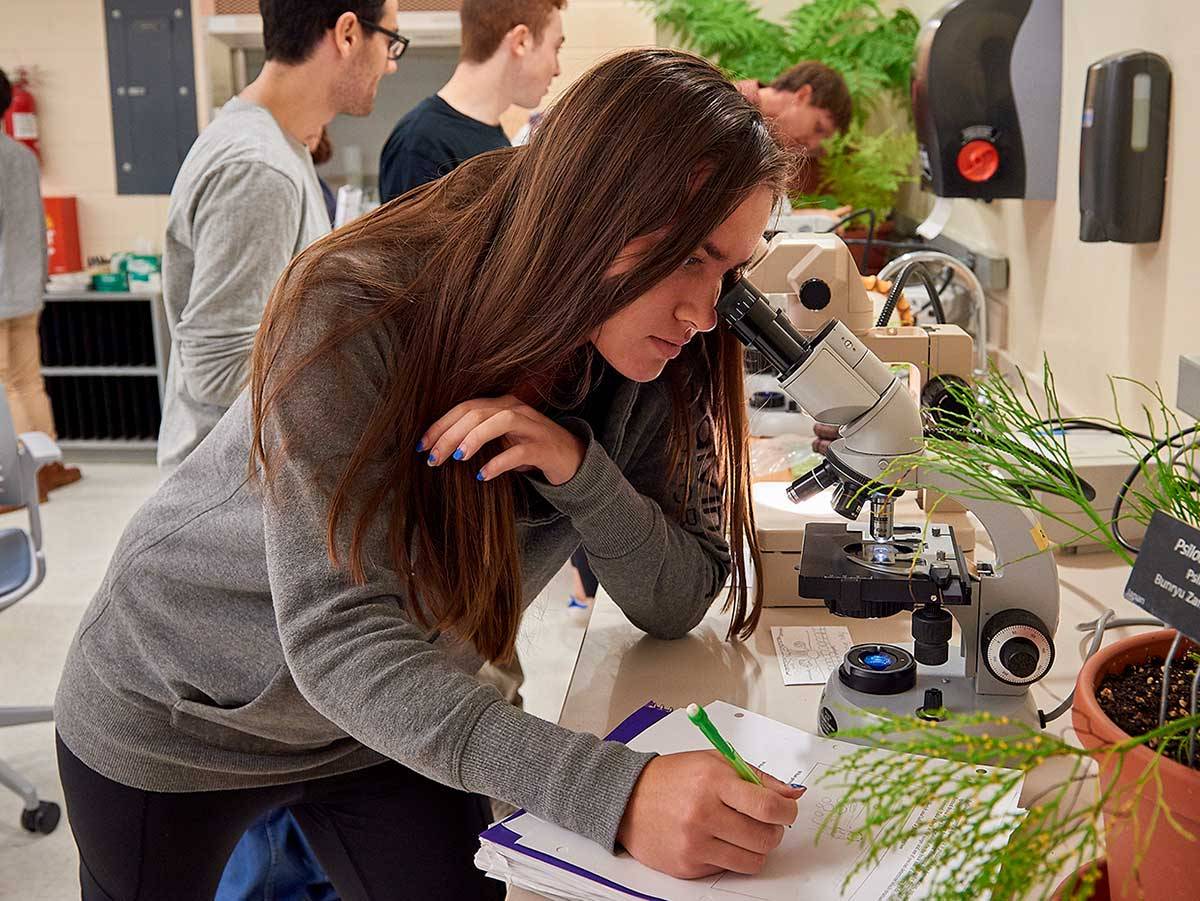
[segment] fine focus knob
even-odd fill
[[[1027,678],[1036,671],[1040,656],[1037,646],[1029,639],[1022,637],[1017,637],[1004,642],[999,653],[1001,661],[1005,668],[1014,675],[1022,679]]]
[[[801,285],[799,292],[799,298],[803,306],[809,310],[818,311],[827,307],[831,299],[831,290],[826,282],[818,278],[810,278]]]

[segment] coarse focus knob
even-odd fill
[[[1038,616],[1026,610],[1011,608],[1002,611],[989,618],[982,631],[982,654],[987,670],[999,681],[1012,685],[1028,685],[1041,679],[1051,668],[1054,658],[1054,648],[1051,632]]]

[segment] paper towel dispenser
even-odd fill
[[[1105,57],[1089,67],[1085,90],[1080,149],[1080,240],[1087,242],[1113,241],[1127,243],[1155,242],[1160,239],[1165,191],[1171,95],[1171,69],[1166,59],[1156,53],[1129,51]]]
[[[940,197],[1054,199],[1056,195],[1061,96],[1062,0],[955,0],[935,14],[922,28],[918,37],[912,84],[912,101],[923,170],[923,186]]]

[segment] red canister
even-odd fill
[[[78,272],[84,269],[80,246],[76,198],[74,196],[52,197],[43,197],[46,220],[48,255],[48,269],[50,274]]]

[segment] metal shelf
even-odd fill
[[[153,366],[60,366],[42,367],[41,371],[44,376],[144,376],[157,377],[158,369]]]
[[[45,292],[43,297],[53,324],[47,333],[47,318],[42,319],[43,338],[51,343],[53,354],[44,357],[41,373],[46,379],[63,448],[81,452],[146,454],[158,446],[154,439],[116,437],[151,434],[161,413],[170,340],[161,293],[154,291],[85,291]],[[127,348],[121,346],[114,329],[133,329]],[[152,331],[153,360],[145,354],[146,326]],[[99,329],[90,342],[86,339],[91,328]],[[112,366],[96,363],[106,359],[115,361]],[[120,359],[141,361],[127,364],[115,363]],[[143,309],[149,318],[143,323]]]
[[[48,291],[43,293],[43,301],[48,302],[105,302],[141,300],[146,301],[160,300],[161,293],[157,291],[139,292],[117,292],[86,290],[84,291],[60,292]]]
[[[151,439],[61,439],[56,441],[57,445],[64,450],[156,450],[157,442]]]
[[[454,10],[403,10],[398,13],[396,29],[412,41],[413,48],[458,47],[461,43],[461,25],[456,3]],[[222,14],[205,16],[208,34],[232,50],[262,49],[263,43],[261,15],[251,14]]]

